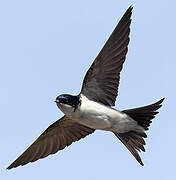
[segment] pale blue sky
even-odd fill
[[[103,180],[112,179],[141,179],[145,180],[157,178],[161,180],[174,179],[175,175],[176,148],[175,135],[176,124],[175,111],[175,96],[176,88],[175,84],[176,72],[175,46],[176,38],[176,21],[175,0],[150,0],[146,1],[114,0],[103,1],[99,0],[84,1],[80,0],[69,1],[49,0],[27,1],[19,0],[0,1],[0,80],[1,84],[0,89],[0,112],[1,125],[0,129],[1,145],[0,179],[7,180],[16,180],[23,179],[27,180],[36,179],[73,179],[82,180],[99,179]],[[110,34],[125,11],[131,4],[134,6],[132,20],[129,49],[126,61],[123,68],[116,107],[120,110],[153,103],[161,98],[166,97],[159,114],[154,120],[148,134],[146,152],[141,154],[145,166],[141,167],[126,149],[112,133],[98,131],[82,140],[59,152],[42,160],[8,171],[4,169],[23,152],[49,125],[62,116],[54,102],[56,95],[63,93],[70,93],[75,94],[79,93],[84,75]]]

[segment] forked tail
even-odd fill
[[[125,110],[121,112],[123,112],[130,116],[133,120],[137,121],[138,124],[144,128],[144,130],[148,130],[149,127],[152,120],[158,112],[156,111],[163,105],[161,105],[164,99],[164,98],[159,101],[153,104],[147,106],[131,109]],[[142,139],[147,137],[148,136],[144,133],[141,133],[133,131],[128,131],[130,132],[120,133],[114,133],[120,140],[128,149],[139,163],[142,165],[144,165],[138,153],[138,150],[140,153],[140,150],[145,151],[144,147],[145,143],[144,139]]]

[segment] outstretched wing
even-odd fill
[[[65,147],[70,145],[73,142],[77,141],[94,132],[95,130],[75,122],[65,116],[62,117],[62,118],[51,125],[46,129],[30,147],[20,156],[6,169],[10,169],[18,166],[27,164],[27,163],[36,161],[37,160],[45,157],[51,154],[53,154],[60,150],[64,149]]]
[[[131,18],[132,10],[132,9],[131,5],[123,16],[108,40],[100,52],[87,72],[84,79],[81,91],[82,95],[83,94],[88,98],[95,101],[100,102],[106,105],[110,106],[114,106],[118,91],[118,87],[120,78],[120,73],[122,69],[123,64],[125,60],[127,51],[128,49],[129,38]]]

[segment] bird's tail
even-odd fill
[[[122,111],[123,112],[125,113],[138,123],[144,130],[148,130],[149,127],[152,120],[158,112],[156,111],[163,105],[161,105],[164,99],[164,98],[159,101],[153,104],[146,106],[133,109],[130,109]],[[145,143],[144,139],[142,139],[147,137],[147,135],[143,132],[130,131],[128,132],[122,133],[118,133],[114,132],[114,133],[127,148],[132,154],[138,162],[142,165],[144,165],[137,151],[141,152],[140,151],[140,150],[145,151],[144,147]]]

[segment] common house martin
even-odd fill
[[[119,111],[111,107],[115,105],[116,98],[118,94],[118,87],[120,78],[120,74],[125,60],[128,49],[130,28],[132,11],[132,6],[130,6],[125,13],[115,28],[111,35],[87,72],[83,81],[81,92],[77,95],[62,94],[56,98],[55,102],[58,107],[65,115],[48,127],[26,151],[13,162],[7,169],[9,169],[32,162],[45,157],[58,151],[61,150],[84,137],[92,133],[97,129],[112,132],[126,147],[140,164],[144,165],[137,151],[145,151],[144,147],[145,143],[144,138],[148,137],[144,131],[147,131],[153,119],[158,112],[157,111],[162,105],[164,98],[153,104],[142,107]]]

